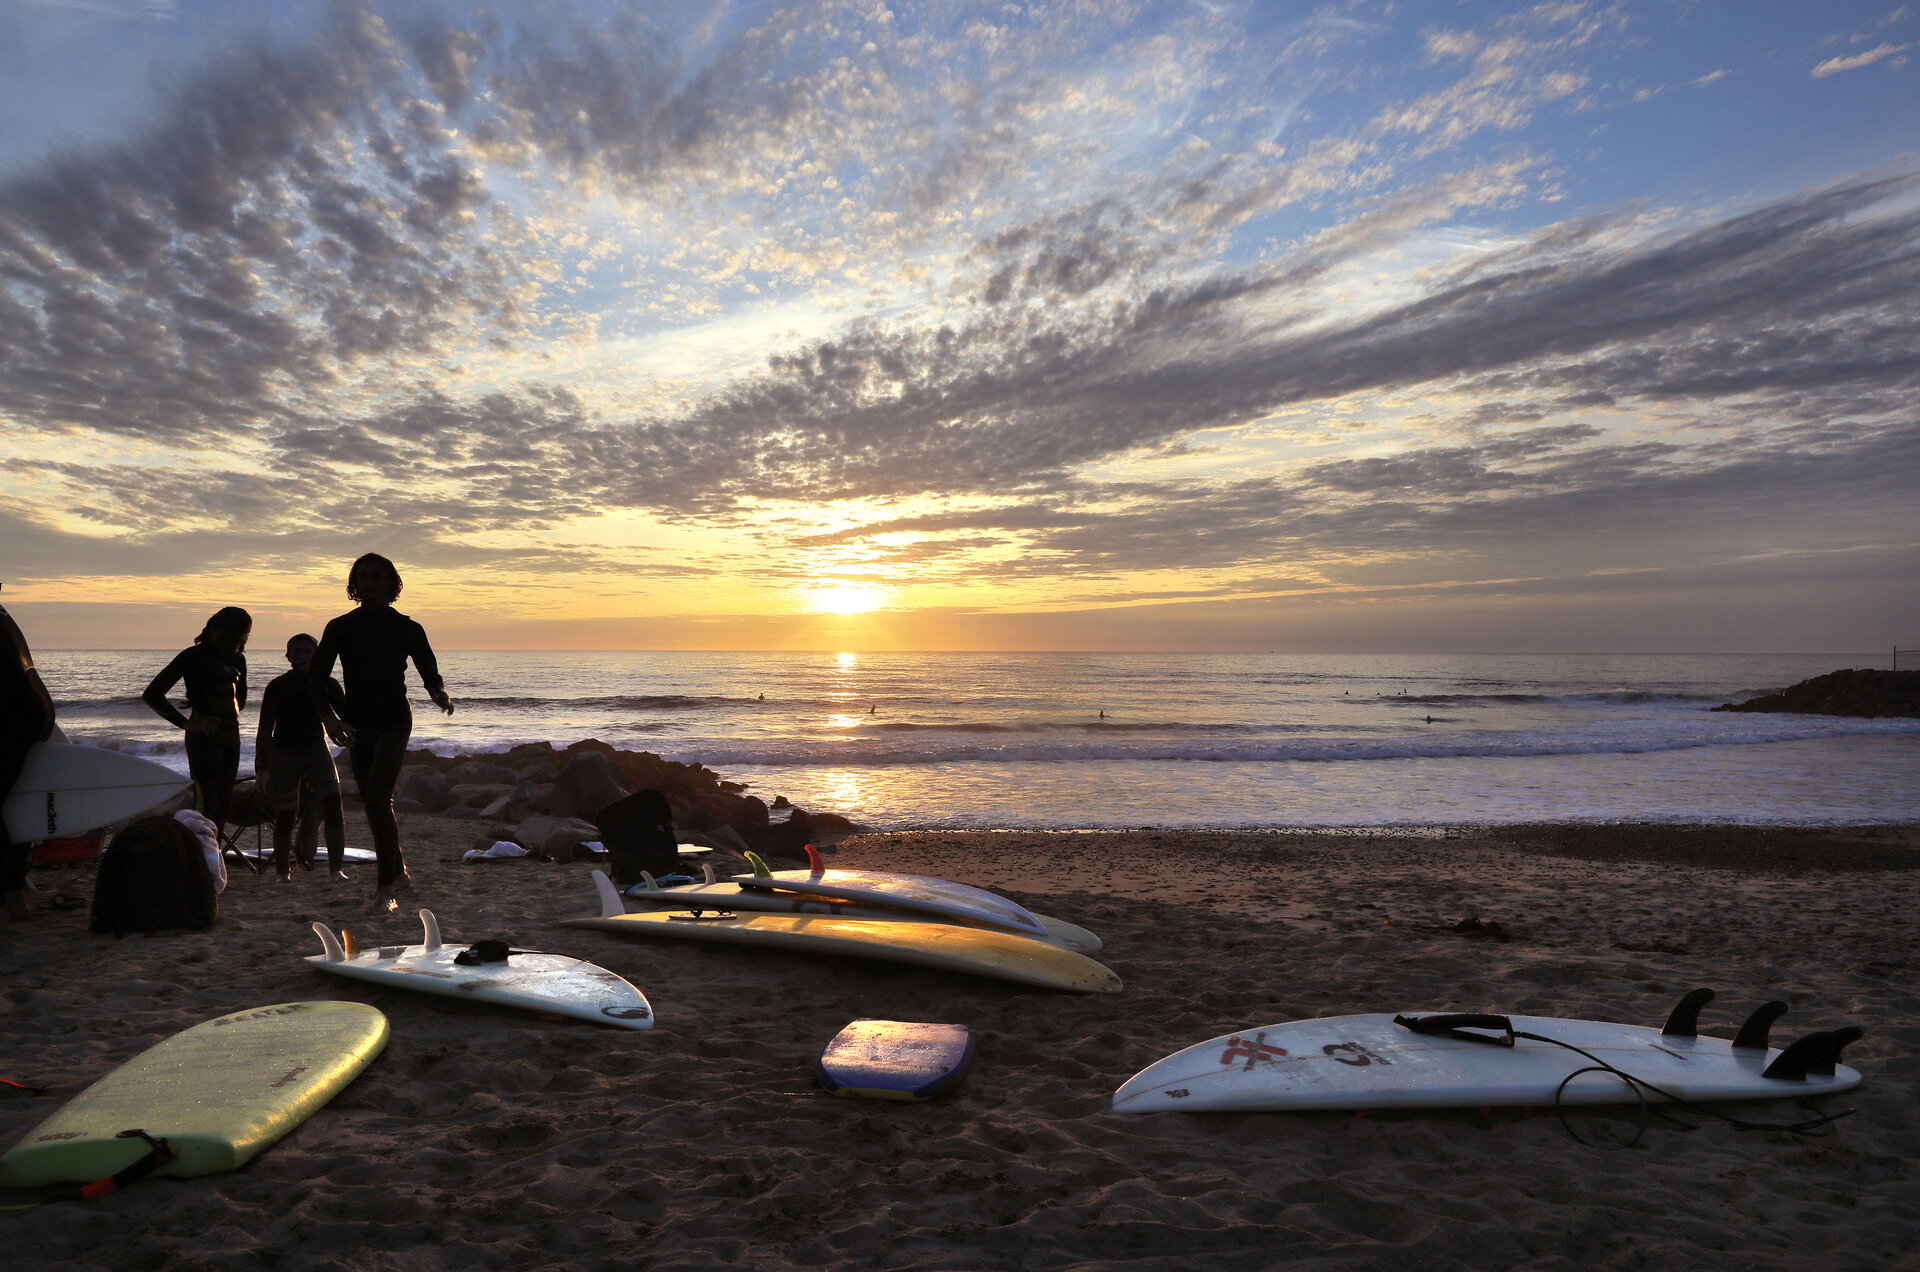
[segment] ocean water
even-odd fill
[[[531,739],[563,744],[589,737],[708,765],[763,796],[842,813],[877,828],[1336,827],[1570,821],[1869,824],[1920,820],[1920,721],[1710,713],[1712,705],[1746,699],[1849,663],[1835,656],[1102,654],[829,654],[443,651],[440,661],[458,712],[445,718],[415,688],[415,743],[443,753],[501,750]],[[74,740],[134,751],[186,770],[179,734],[141,704],[138,693],[174,651],[35,651],[65,729]],[[254,693],[286,666],[275,649],[250,654]],[[253,709],[242,724],[250,770]]]

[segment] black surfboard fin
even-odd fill
[[[1700,1009],[1715,998],[1715,992],[1708,988],[1697,988],[1687,993],[1674,1008],[1662,1029],[1662,1035],[1667,1037],[1690,1038],[1697,1036],[1698,1028],[1698,1017]]]
[[[1763,1077],[1785,1080],[1803,1080],[1808,1076],[1833,1076],[1843,1049],[1864,1034],[1858,1027],[1849,1026],[1837,1030],[1816,1032],[1802,1037],[1781,1052],[1763,1073]]]
[[[1788,1004],[1774,999],[1762,1004],[1749,1015],[1731,1045],[1734,1049],[1766,1051],[1769,1046],[1769,1034],[1772,1023],[1788,1011]]]

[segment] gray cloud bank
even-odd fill
[[[506,205],[481,170],[670,207],[739,192],[800,145],[836,159],[868,158],[889,119],[909,133],[942,113],[901,88],[902,60],[857,76],[827,73],[821,24],[779,14],[742,31],[633,16],[604,29],[401,21],[352,6],[309,48],[249,47],[177,85],[148,133],[109,150],[58,155],[0,182],[0,400],[16,480],[55,483],[117,540],[60,535],[27,507],[10,512],[15,574],[165,573],[185,559],[247,559],[410,526],[425,560],[479,560],[463,538],[505,526],[537,530],[609,508],[736,525],[749,502],[955,498],[968,507],[886,517],[834,537],[769,531],[784,546],[851,542],[895,530],[934,536],[895,559],[968,578],[964,552],[1003,543],[1023,552],[993,572],[1096,579],[1132,571],[1209,569],[1226,591],[1310,569],[1494,577],[1772,552],[1912,548],[1910,501],[1920,463],[1920,173],[1867,173],[1718,219],[1661,229],[1628,210],[1556,224],[1363,310],[1329,303],[1321,285],[1334,271],[1460,208],[1495,205],[1526,165],[1467,170],[1357,198],[1336,229],[1280,255],[1223,265],[1188,241],[1225,242],[1252,198],[1285,202],[1325,171],[1343,138],[1325,137],[1252,176],[1247,155],[1158,169],[980,237],[965,253],[950,306],[850,324],[835,336],[772,352],[763,368],[662,415],[610,417],[560,383],[465,393],[459,367],[489,349],[536,345],[544,321],[530,207]],[[1426,411],[1431,442],[1389,453],[1326,455],[1219,479],[1096,479],[1088,470],[1297,408],[1364,400]],[[875,165],[871,204],[925,218],[997,174],[994,150],[1026,155],[1011,118],[1047,91],[1040,70],[983,81],[918,159]],[[186,472],[138,473],[65,455],[70,437],[161,443],[198,455]],[[634,568],[634,561],[554,550],[495,560],[506,569]],[[183,537],[172,528],[183,505],[216,528]],[[1372,138],[1353,166],[1403,163]]]

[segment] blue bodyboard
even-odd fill
[[[832,1039],[814,1064],[817,1081],[837,1096],[923,1102],[949,1093],[964,1079],[974,1049],[970,1033],[965,1025],[855,1020]]]

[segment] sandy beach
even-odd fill
[[[94,1203],[51,1203],[5,1217],[12,1265],[24,1268],[273,1269],[1117,1268],[1920,1268],[1920,999],[1915,912],[1920,826],[1857,829],[1595,826],[1320,833],[904,833],[847,838],[831,861],[943,876],[991,888],[1100,934],[1125,993],[1081,997],[890,966],[611,938],[554,924],[595,910],[588,863],[458,861],[487,827],[415,813],[403,820],[416,903],[435,909],[450,941],[498,936],[590,958],[640,985],[659,1014],[652,1032],[619,1031],[339,981],[308,969],[314,918],[389,944],[418,939],[413,913],[367,919],[370,866],[344,886],[306,872],[284,887],[237,873],[213,932],[119,939],[89,935],[84,908],[1,928],[6,1078],[49,1086],[46,1096],[0,1099],[0,1141],[9,1145],[91,1081],[181,1028],[248,1006],[322,997],[371,1001],[392,1020],[388,1050],[334,1102],[241,1171],[189,1180],[150,1180]],[[1867,1082],[1834,1104],[1859,1109],[1824,1138],[1652,1123],[1635,1147],[1633,1113],[1579,1113],[1580,1146],[1548,1111],[1290,1115],[1112,1114],[1107,1099],[1122,1080],[1170,1051],[1243,1026],[1358,1011],[1479,1010],[1659,1023],[1680,994],[1699,985],[1720,991],[1701,1023],[1723,1038],[1763,999],[1790,1003],[1775,1040],[1854,1023],[1866,1034],[1845,1056]],[[832,1098],[813,1084],[808,1064],[839,1027],[860,1016],[964,1022],[978,1044],[972,1076],[949,1099],[916,1107]],[[92,866],[36,869],[37,886],[91,897]],[[1745,1115],[1786,1121],[1797,1106],[1740,1105]]]

